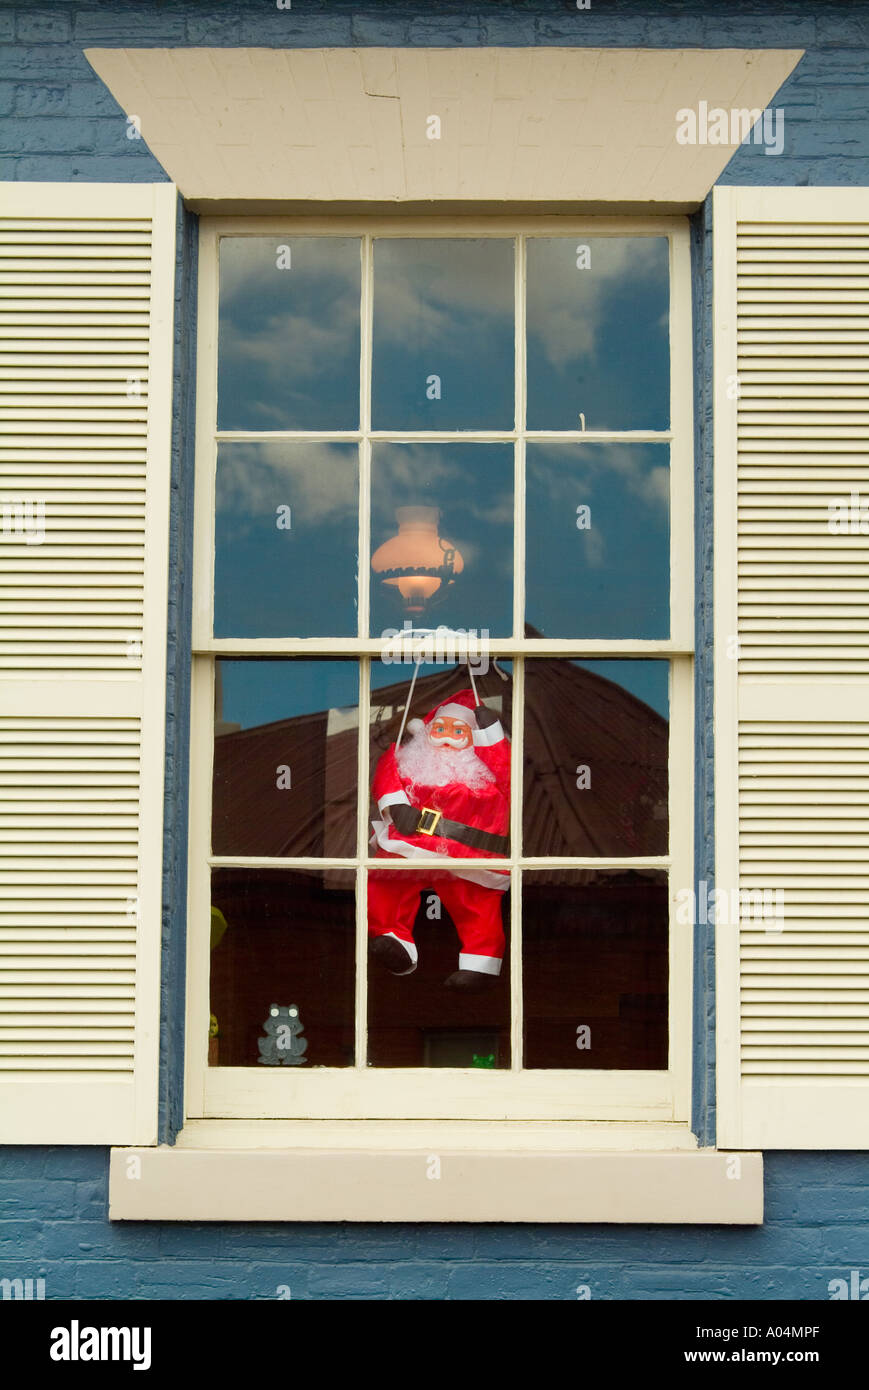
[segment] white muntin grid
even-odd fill
[[[207,1068],[208,973],[207,932],[190,932],[188,1084],[189,1115],[409,1115],[406,1086],[411,1077],[431,1083],[432,1113],[483,1115],[473,1098],[494,1074],[467,1076],[449,1100],[435,1074],[453,1069],[376,1068],[377,1085],[367,1064],[367,870],[421,871],[416,861],[375,859],[370,855],[370,662],[384,654],[389,639],[369,636],[371,456],[374,443],[510,443],[514,451],[513,634],[488,640],[489,654],[513,660],[510,856],[485,862],[510,869],[511,1060],[509,1070],[522,1094],[503,1098],[543,1118],[565,1112],[550,1082],[563,1077],[588,1092],[591,1118],[607,1077],[633,1117],[686,1118],[689,1094],[691,944],[684,931],[670,930],[670,1064],[667,1072],[523,1071],[521,880],[525,869],[654,868],[670,873],[672,904],[676,888],[692,881],[691,787],[692,777],[693,534],[689,228],[683,219],[451,218],[202,218],[200,226],[200,257],[192,695],[190,921],[207,921],[212,868],[348,869],[356,874],[355,1065],[266,1075],[254,1068]],[[668,658],[670,668],[670,853],[660,856],[532,857],[522,853],[523,724],[525,659],[532,656]],[[210,809],[213,748],[213,683],[216,658],[265,656],[355,658],[359,668],[356,853],[352,858],[316,857],[215,856],[210,853]],[[525,576],[525,447],[527,442],[664,442],[670,449],[671,628],[669,638],[660,640],[524,638]],[[356,637],[215,639],[213,632],[215,481],[219,442],[302,441],[355,442],[359,447],[358,626]],[[670,249],[670,429],[662,431],[526,430],[525,299],[527,241],[531,237],[667,236]],[[361,259],[360,332],[360,428],[352,431],[217,431],[218,252],[220,238],[267,235],[279,242],[306,236],[359,237]],[[374,430],[371,426],[374,240],[380,238],[506,238],[514,243],[514,427],[509,430]],[[381,1093],[383,1076],[396,1078],[396,1106]],[[356,1073],[359,1103],[346,1100],[347,1082]],[[449,868],[480,867],[479,859],[449,859]],[[273,1097],[276,1082],[282,1085],[280,1104]]]

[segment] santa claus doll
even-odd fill
[[[372,871],[369,876],[368,915],[372,958],[393,975],[408,975],[417,968],[418,955],[412,932],[422,889],[434,889],[457,928],[461,944],[457,971],[446,979],[445,986],[471,993],[493,985],[501,969],[505,942],[501,910],[502,895],[509,885],[509,872],[482,867],[432,873],[433,868],[451,858],[486,860],[509,852],[510,745],[496,714],[476,701],[472,690],[465,690],[407,726],[409,737],[398,749],[394,743],[380,756],[371,791],[382,818],[372,821],[378,858],[402,857],[419,863],[421,870]]]

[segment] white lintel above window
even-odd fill
[[[741,131],[728,128],[729,143],[712,143],[724,134],[705,118],[717,110],[757,119],[804,55],[799,49],[463,48],[102,48],[86,50],[86,56],[194,210],[279,211],[304,203],[328,203],[332,211],[367,205],[465,207],[510,202],[514,211],[540,204],[590,211],[604,203],[612,211],[687,212],[700,205],[739,145]],[[697,113],[696,142],[677,139],[681,111]]]

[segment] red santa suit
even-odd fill
[[[382,818],[372,822],[378,857],[402,857],[420,862],[426,873],[372,871],[369,875],[368,914],[370,937],[393,936],[407,952],[407,970],[392,972],[410,974],[417,966],[417,949],[413,939],[413,926],[422,889],[432,886],[456,925],[462,943],[458,970],[499,975],[505,944],[501,915],[501,895],[509,886],[509,872],[485,868],[460,868],[448,873],[431,872],[447,858],[486,859],[507,854],[510,800],[510,744],[496,715],[484,706],[477,706],[472,691],[466,690],[407,727],[412,738],[397,751],[393,743],[377,764],[372,791]],[[434,719],[462,719],[472,730],[472,745],[456,754],[451,750],[422,751]],[[444,762],[435,785],[431,767]]]

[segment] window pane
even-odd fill
[[[578,871],[560,870],[527,871],[523,876],[524,1067],[531,1069],[666,1069],[668,1049],[668,889],[666,872],[658,871]]]
[[[372,460],[372,549],[371,630],[374,635],[401,628],[405,620],[415,627],[431,628],[440,625],[503,636],[512,633],[513,539],[513,450],[511,445],[460,443],[374,444]]]
[[[466,668],[423,663],[416,681],[409,718],[428,721],[422,729],[406,727],[396,759],[395,746],[408,697],[412,666],[372,662],[370,761],[372,777],[371,820],[375,836],[371,849],[387,863],[421,853],[419,868],[373,871],[369,876],[369,929],[373,940],[386,936],[391,945],[373,947],[370,965],[369,1060],[379,1066],[509,1066],[509,982],[503,937],[509,918],[507,876],[488,867],[488,857],[506,852],[509,831],[511,686],[484,658],[472,668],[484,715],[471,714],[474,701]],[[468,719],[489,729],[491,741],[483,748],[457,749],[429,743],[428,731],[440,736],[429,716],[446,704],[468,709]],[[400,815],[416,817],[425,806],[453,820],[449,836],[417,834],[415,825],[400,824]],[[461,826],[503,839],[486,846],[455,839]],[[456,856],[480,859],[480,870],[448,872],[442,867]],[[462,969],[473,976],[445,989],[443,982]],[[418,951],[418,967],[408,975],[390,973],[412,963]],[[449,732],[456,736],[459,720]]]
[[[218,637],[357,636],[358,512],[358,448],[354,443],[276,442],[221,443],[218,453],[216,491],[214,636]]]
[[[310,871],[234,868],[215,870],[212,875],[210,1064],[223,1066],[350,1067],[354,1060],[355,877],[353,871],[325,870]]]
[[[387,1067],[449,1066],[467,1068],[502,1068],[510,1066],[510,987],[506,941],[509,929],[509,894],[464,879],[460,874],[422,868],[418,870],[372,870],[368,882],[368,917],[372,943],[369,960],[369,1065]],[[378,953],[383,941],[389,941],[398,959]],[[402,941],[412,945],[412,954]]]
[[[358,711],[358,666],[356,661],[301,659],[217,660],[216,667],[212,835],[213,854],[224,856],[353,857],[356,852],[356,822]]]
[[[577,237],[554,239],[529,237],[527,244],[527,423],[529,429],[581,429],[580,413],[584,414],[587,430],[667,429],[669,422],[669,250],[667,238]]]
[[[513,240],[504,239],[387,239],[374,241],[374,321],[372,415],[374,429],[512,429],[514,421],[514,301]]]
[[[668,813],[669,663],[662,660],[621,661],[617,660],[581,661],[531,659],[526,662],[523,815],[524,852],[526,856],[616,856],[665,855],[668,850]]]
[[[345,430],[358,428],[360,381],[360,311],[361,241],[357,238],[275,236],[264,237],[225,237],[220,239],[220,274],[218,372],[218,428],[222,430]]]
[[[663,639],[669,636],[669,445],[654,443],[602,443],[592,444],[528,444],[526,458],[526,622],[543,635],[577,639]]]

